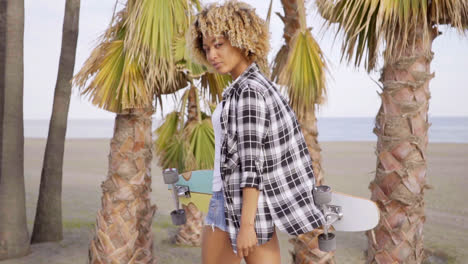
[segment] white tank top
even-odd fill
[[[221,145],[223,141],[223,135],[221,125],[221,120],[220,122],[221,116],[222,104],[220,101],[216,107],[212,115],[212,122],[214,131],[215,139],[215,154],[214,163],[213,178],[212,191],[214,192],[222,190],[222,183],[220,165],[220,159]]]

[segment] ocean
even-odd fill
[[[376,137],[372,131],[374,127],[374,118],[370,117],[337,118],[332,117],[318,118],[319,137],[319,141],[376,141]],[[435,142],[468,143],[468,117],[431,117],[430,121],[432,124],[429,130],[429,142]],[[110,119],[98,120],[89,119],[85,120],[69,120],[68,122],[66,138],[111,138],[113,132],[114,120]],[[24,120],[24,133],[26,138],[46,138],[48,132],[49,120]],[[155,119],[153,122],[153,130],[161,123],[161,119]]]

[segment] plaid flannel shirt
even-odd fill
[[[272,238],[275,226],[291,235],[297,235],[312,231],[324,223],[324,217],[320,210],[315,206],[312,194],[312,190],[315,184],[311,158],[299,124],[295,115],[288,103],[278,91],[274,84],[261,73],[256,63],[252,63],[223,93],[221,120],[222,133],[224,133],[224,140],[221,147],[221,175],[225,199],[225,212],[227,228],[234,252],[237,252],[237,237],[240,227],[242,203],[242,187],[256,187],[260,192],[254,225],[259,245],[266,243]]]

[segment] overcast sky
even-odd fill
[[[24,119],[50,119],[60,51],[65,0],[25,0],[24,77]],[[319,42],[329,62],[328,89],[327,103],[320,110],[319,117],[374,117],[381,103],[377,93],[381,90],[375,82],[380,76],[377,71],[370,75],[362,68],[357,69],[340,61],[340,39],[333,44],[333,31],[322,34],[320,18],[317,17],[313,4],[307,4],[309,26],[313,27],[312,33]],[[468,47],[468,37],[459,36],[455,31],[442,28],[443,34],[434,41],[433,48],[435,55],[430,68],[436,73],[430,85],[431,97],[429,112],[431,116],[468,116]],[[115,0],[81,0],[80,25],[75,70],[76,74],[96,44],[96,39],[108,26],[111,18]],[[107,119],[114,118],[114,114],[94,107],[74,89],[71,101],[69,119]],[[270,27],[272,48],[272,54],[276,53],[282,44],[283,24],[277,16],[273,14]],[[266,17],[269,0],[251,0],[247,2],[255,7],[260,16]],[[283,12],[279,0],[274,0],[273,12]],[[163,101],[166,103],[165,112],[173,107],[173,99],[168,97]]]

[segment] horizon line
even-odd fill
[[[320,116],[322,117],[317,117],[317,119],[326,118],[375,118],[375,116]],[[430,115],[429,118],[468,118],[468,115]],[[70,118],[66,120],[68,121],[72,121],[91,120],[115,120],[115,118]],[[24,121],[47,121],[51,119],[43,118],[23,118]],[[164,118],[153,118],[152,119],[161,120]]]

